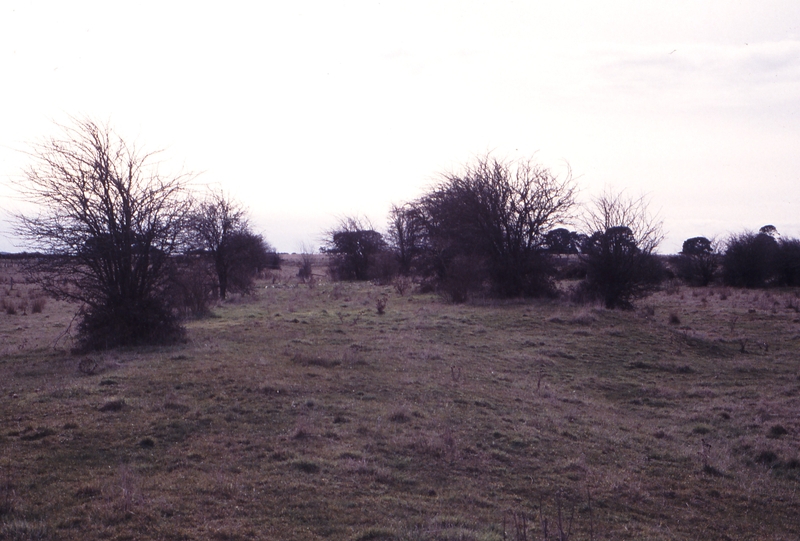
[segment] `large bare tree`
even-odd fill
[[[59,125],[60,134],[34,143],[30,151],[32,162],[17,185],[23,198],[36,205],[38,213],[16,215],[16,233],[23,238],[28,247],[43,254],[31,266],[32,276],[45,291],[56,298],[76,301],[82,304],[79,328],[79,349],[93,349],[173,340],[180,335],[180,327],[160,294],[165,286],[169,257],[179,246],[189,202],[185,195],[185,186],[190,174],[160,175],[155,153],[142,151],[126,142],[108,126],[89,119],[74,119],[69,125]]]
[[[593,199],[591,203],[585,210],[582,221],[586,234],[591,235],[598,232],[603,233],[613,228],[622,227],[630,229],[634,241],[639,250],[651,254],[664,239],[663,220],[657,212],[652,212],[650,200],[646,195],[631,196],[623,191],[615,192],[607,188],[603,193]]]
[[[532,159],[505,160],[486,155],[478,158],[458,172],[445,174],[442,181],[420,199],[411,204],[424,226],[424,237],[429,258],[441,280],[446,281],[458,265],[463,270],[465,261],[485,267],[494,293],[505,297],[542,295],[552,291],[543,253],[546,243],[546,234],[555,227],[569,223],[573,216],[577,188],[570,170],[562,178]]]

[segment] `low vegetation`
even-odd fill
[[[212,305],[212,317],[187,321],[185,344],[70,355],[74,306],[51,300],[42,309],[0,313],[0,377],[4,383],[0,423],[0,539],[149,539],[550,540],[797,539],[800,478],[800,364],[800,299],[796,290],[669,287],[639,302],[634,310],[622,311],[552,300],[480,300],[454,305],[414,287],[327,281],[320,255],[306,280],[293,276],[310,261],[307,253],[257,282],[253,293]],[[17,280],[10,288],[8,267],[0,271],[0,301],[19,308],[20,300],[38,298],[33,285]]]

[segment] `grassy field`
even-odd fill
[[[38,314],[30,309],[37,295],[24,284],[0,278],[0,301],[16,305],[0,319],[0,539],[439,540],[675,540],[800,540],[800,299],[797,292],[673,288],[641,301],[634,312],[618,312],[548,301],[446,305],[438,297],[365,284],[299,283],[287,273],[260,282],[255,294],[216,306],[213,317],[187,322],[187,343],[169,348],[116,351],[81,357],[69,355],[69,330],[75,307],[48,301]]]

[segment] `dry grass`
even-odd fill
[[[800,347],[800,320],[793,306],[794,293],[674,289],[643,301],[641,311],[623,313],[546,302],[448,306],[437,298],[361,284],[299,283],[287,274],[268,277],[256,294],[217,306],[213,317],[188,323],[189,343],[175,348],[110,352],[92,357],[93,371],[78,370],[84,360],[52,347],[53,337],[70,323],[70,310],[50,301],[42,313],[0,316],[2,398],[0,416],[0,539],[252,539],[467,540],[542,539],[545,521],[550,540],[571,528],[571,539],[797,539],[800,535],[797,490],[800,486]],[[385,298],[385,314],[376,312],[376,303]]]

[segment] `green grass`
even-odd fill
[[[800,539],[797,492],[800,487],[800,371],[800,321],[790,302],[796,293],[681,289],[642,300],[640,311],[614,312],[547,301],[447,305],[435,296],[405,294],[372,285],[316,283],[312,289],[284,279],[262,283],[255,295],[216,306],[213,317],[188,323],[188,342],[178,347],[108,352],[92,356],[98,367],[89,375],[78,370],[80,359],[50,345],[71,319],[69,309],[51,300],[40,314],[0,315],[2,397],[0,419],[0,539],[309,539],[484,540],[521,539],[522,518],[528,539],[542,539],[542,521],[546,518],[551,539],[572,515],[572,539]],[[378,298],[389,298],[383,315],[376,312]]]

